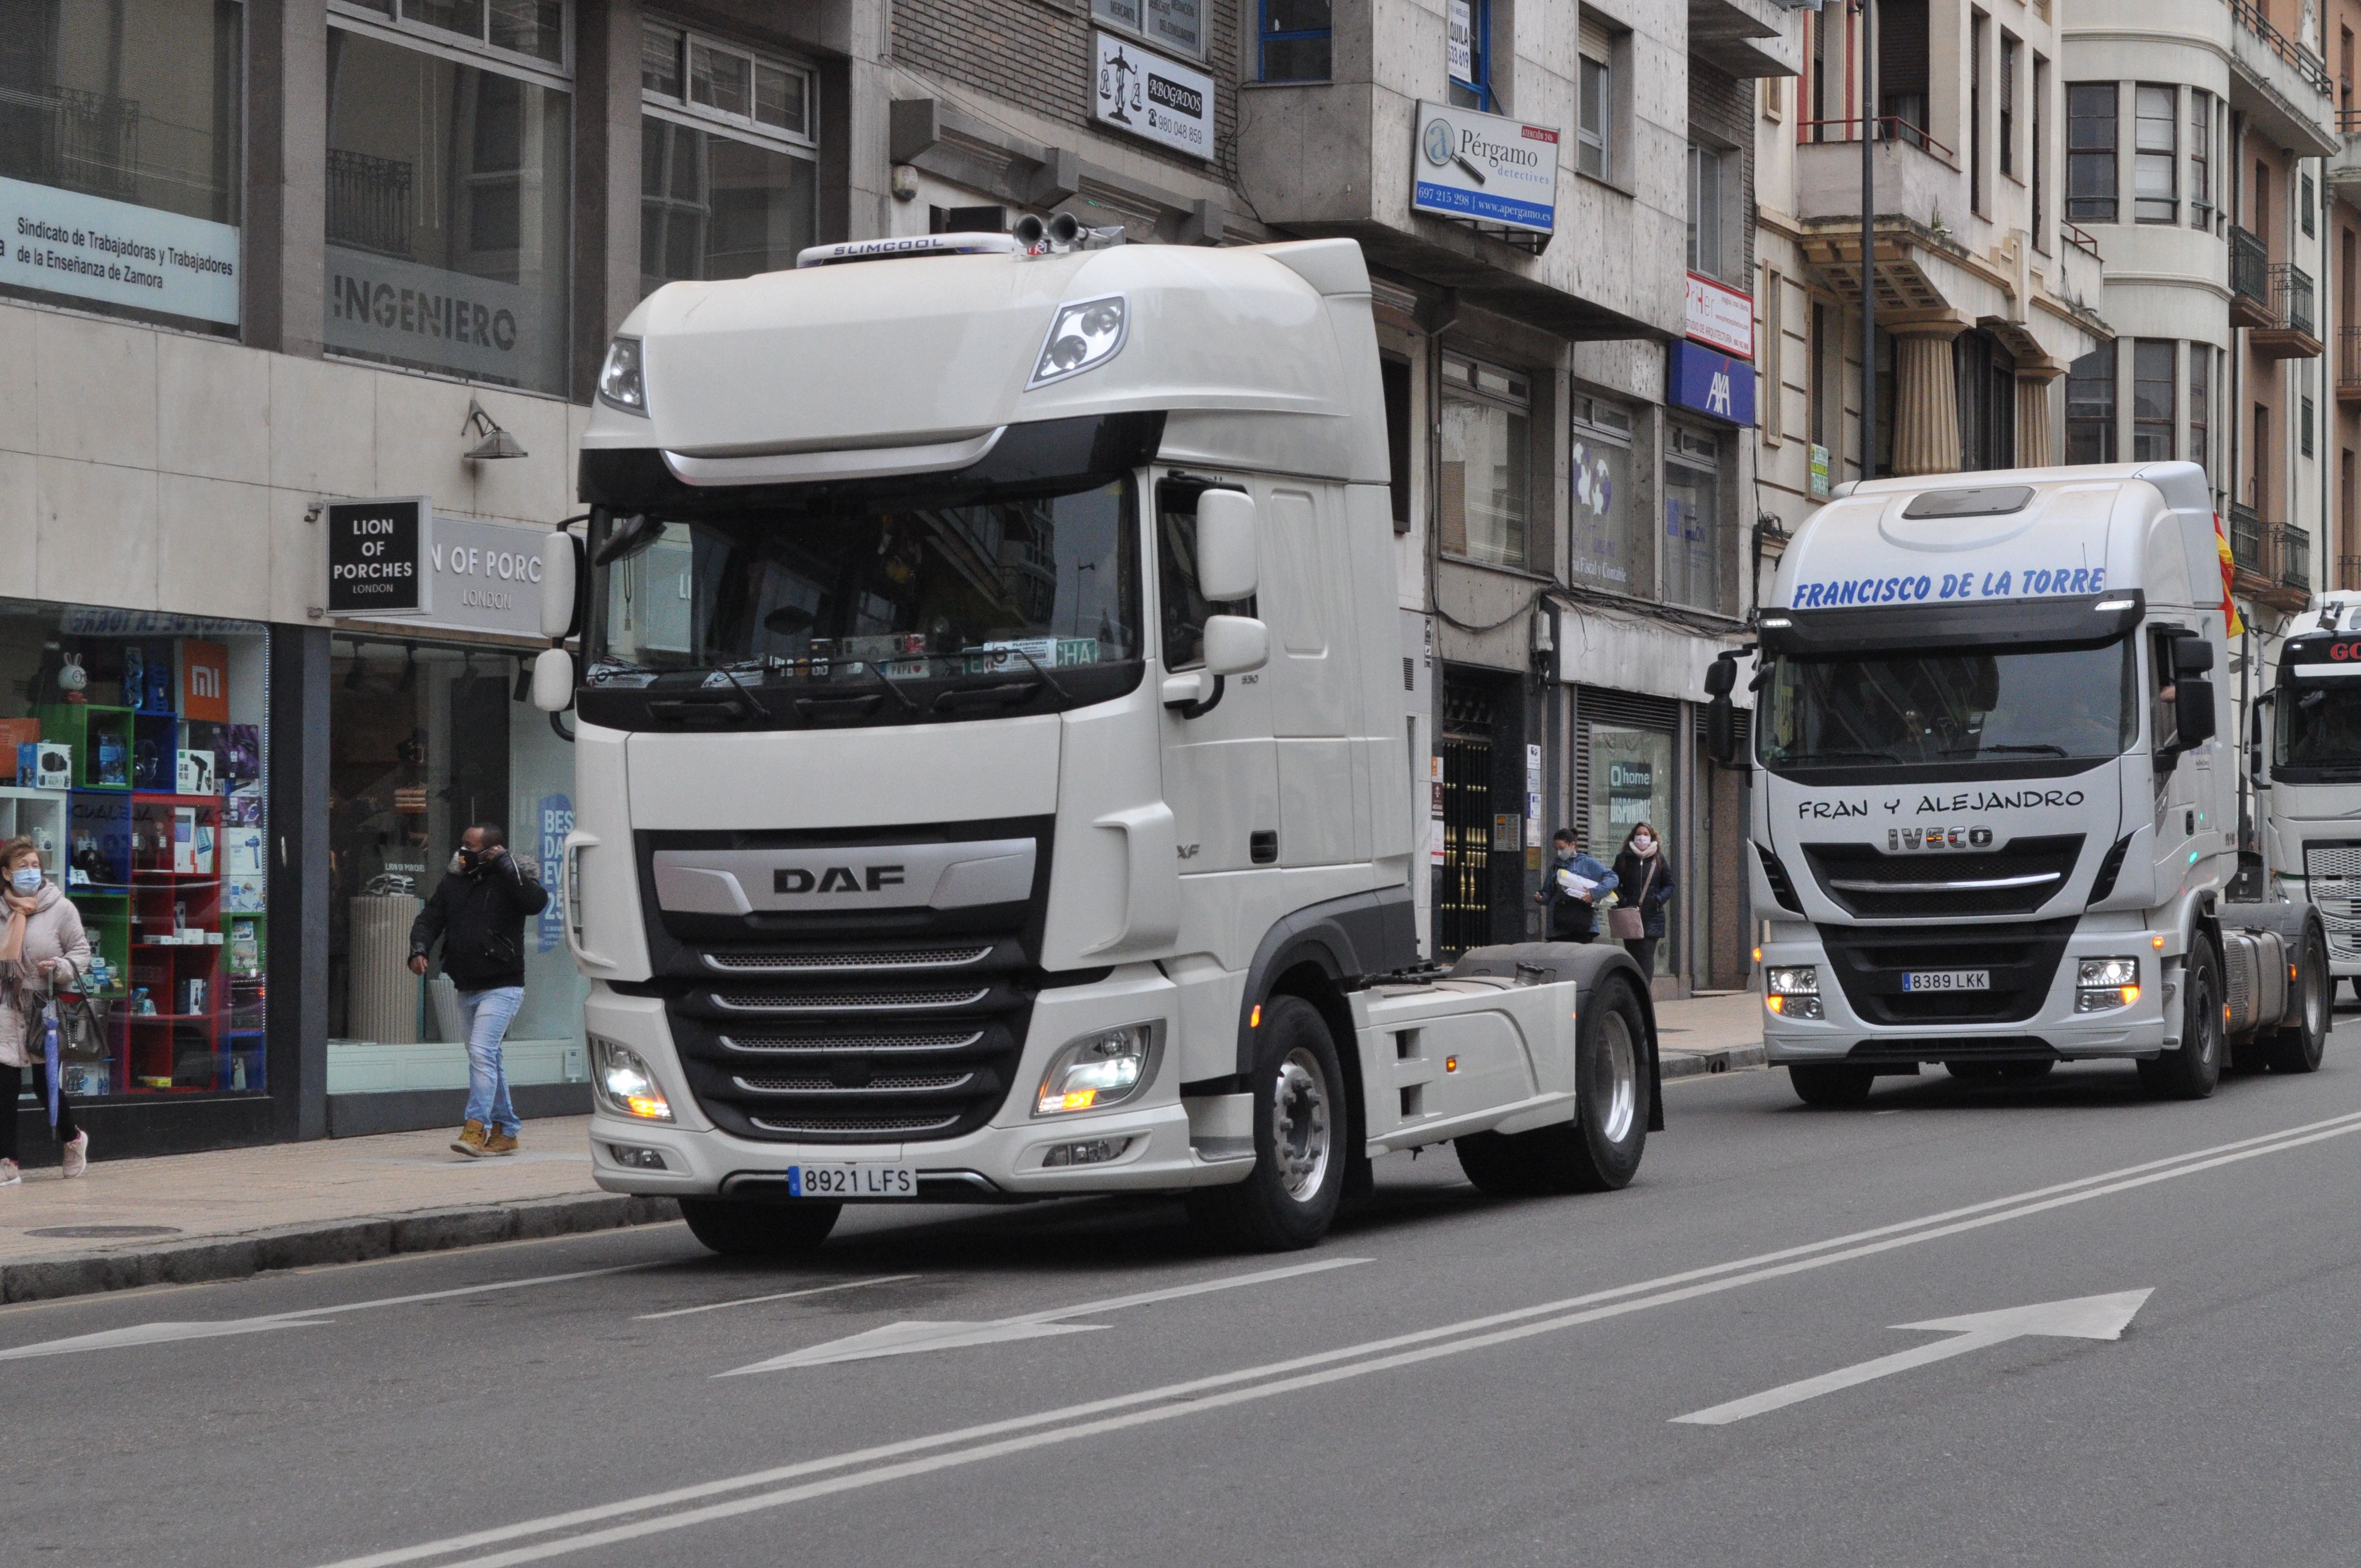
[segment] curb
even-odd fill
[[[1764,1048],[1757,1045],[1690,1051],[1669,1047],[1660,1048],[1661,1077],[1666,1081],[1739,1069],[1762,1068],[1767,1065]]]
[[[60,1255],[0,1264],[0,1301],[11,1303],[63,1298],[158,1285],[233,1280],[267,1272],[596,1232],[677,1220],[677,1201],[670,1199],[602,1192],[503,1204],[474,1205],[280,1227],[236,1235],[164,1244],[150,1247]]]

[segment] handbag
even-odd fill
[[[1655,879],[1657,864],[1653,857],[1650,861],[1648,873],[1636,895],[1630,904],[1620,903],[1609,912],[1609,936],[1615,939],[1624,941],[1645,939],[1644,903]]]

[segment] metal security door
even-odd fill
[[[1443,761],[1444,855],[1435,902],[1438,958],[1447,963],[1469,948],[1492,942],[1491,909],[1493,828],[1493,712],[1489,696],[1447,681],[1444,730],[1441,744]]]

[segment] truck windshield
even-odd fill
[[[877,505],[844,500],[652,521],[647,543],[599,572],[584,680],[588,690],[761,689],[861,686],[876,693],[880,678],[944,683],[1025,681],[1060,690],[1060,674],[1141,658],[1139,554],[1134,482],[1126,479],[1050,493],[979,501],[965,494],[934,506],[906,493]]]
[[[2291,782],[2361,781],[2361,679],[2350,678],[2312,685],[2293,685],[2281,688],[2276,700],[2274,773]]]
[[[1784,655],[1773,659],[1758,723],[1758,752],[1765,766],[1793,768],[2099,758],[2120,754],[2136,742],[2137,718],[2132,642],[2127,639],[2100,648],[1997,652],[1924,653],[1893,652],[1821,657]]]

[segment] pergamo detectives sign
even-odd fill
[[[1728,355],[1752,359],[1754,352],[1753,302],[1750,295],[1692,271],[1687,274],[1686,336]]]
[[[329,576],[326,610],[335,615],[414,615],[424,608],[422,565],[431,508],[426,497],[330,502],[326,510]]]
[[[1411,205],[1414,211],[1548,235],[1554,233],[1560,133],[1554,129],[1430,102],[1418,104]]]
[[[1137,44],[1104,32],[1095,33],[1096,86],[1093,106],[1094,120],[1209,162],[1214,156],[1213,120],[1214,96],[1213,77],[1150,53]]]

